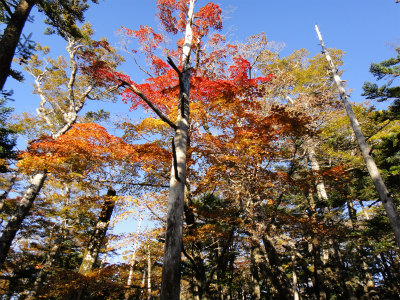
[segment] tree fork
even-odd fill
[[[400,218],[396,207],[389,193],[378,169],[374,160],[370,154],[370,148],[366,141],[354,112],[343,85],[343,82],[340,78],[338,71],[325,47],[322,37],[317,25],[314,26],[321,44],[322,52],[325,55],[332,73],[335,82],[339,90],[340,96],[342,100],[358,143],[368,170],[370,176],[374,184],[376,190],[383,205],[390,222],[390,224],[395,235],[395,240],[398,248],[400,249]]]

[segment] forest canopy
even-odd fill
[[[393,58],[383,56],[380,63],[371,63],[370,72],[378,82],[364,81],[364,96],[371,101],[386,101],[385,108],[377,109],[374,102],[349,102],[350,89],[346,85],[346,56],[343,50],[326,47],[319,33],[321,48],[316,52],[302,48],[287,51],[269,39],[268,29],[233,42],[224,24],[227,19],[223,5],[199,0],[155,0],[157,25],[150,21],[133,28],[121,23],[118,28],[118,45],[91,24],[90,11],[107,4],[100,1],[0,1],[1,18],[0,49],[9,49],[13,39],[15,49],[2,58],[2,91],[0,104],[0,299],[132,299],[261,300],[400,299],[400,221],[399,217],[400,177],[400,134],[398,82],[399,46],[393,52]],[[22,28],[38,14],[45,14],[48,32],[63,45],[43,45],[22,35]],[[30,87],[29,100],[36,105],[34,111],[21,109],[23,100],[12,94],[11,77],[25,81],[18,84]]]

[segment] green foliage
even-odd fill
[[[47,18],[45,21],[45,23],[51,26],[47,28],[46,33],[49,34],[57,33],[61,36],[65,38],[69,36],[77,38],[82,38],[83,34],[77,25],[77,22],[84,22],[84,13],[89,7],[88,0],[79,0],[73,1],[69,0],[53,1],[49,0],[47,1],[39,1],[38,4],[39,11],[43,12]],[[92,0],[90,1],[97,4],[99,0]]]
[[[17,133],[8,127],[8,120],[9,116],[13,109],[5,106],[6,100],[5,96],[0,99],[0,172],[6,172],[8,169],[8,160],[15,158],[15,151],[12,149],[15,147],[16,141],[15,135]],[[6,95],[9,96],[10,94]]]
[[[370,72],[379,80],[383,79],[387,80],[387,83],[379,86],[375,83],[365,82],[363,86],[364,93],[362,95],[367,97],[367,99],[372,99],[381,102],[389,100],[394,101],[391,105],[392,109],[398,119],[399,115],[400,105],[400,86],[394,85],[394,82],[400,74],[400,46],[394,50],[397,52],[397,57],[386,60],[379,63],[372,63],[370,67]]]

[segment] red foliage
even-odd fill
[[[216,30],[222,30],[222,21],[221,17],[222,11],[219,6],[213,3],[209,3],[201,8],[195,15],[194,30],[194,36],[198,38],[206,35],[209,33],[209,29],[212,28]]]

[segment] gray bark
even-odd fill
[[[17,232],[20,228],[22,222],[25,218],[29,212],[34,200],[38,194],[41,189],[46,178],[46,172],[41,172],[35,175],[34,175],[29,186],[24,195],[20,201],[15,212],[11,217],[6,226],[3,230],[2,234],[0,238],[0,270],[3,269],[4,263],[10,248],[13,240]]]
[[[183,47],[182,66],[182,71],[179,75],[180,79],[180,90],[179,99],[180,107],[176,125],[177,127],[173,141],[175,153],[173,160],[171,171],[169,197],[167,213],[167,222],[165,246],[162,271],[161,300],[178,300],[180,296],[181,260],[182,245],[183,225],[184,203],[186,175],[186,160],[188,139],[189,123],[189,108],[190,86],[191,69],[190,62],[190,53],[193,39],[192,26],[195,0],[190,0],[185,36]]]
[[[147,263],[147,290],[148,296],[147,294],[147,299],[150,300],[152,299],[152,294],[151,277],[151,259],[150,246],[150,242],[148,245]]]
[[[326,49],[317,25],[315,26],[322,48],[322,50],[326,57],[333,75],[333,77],[338,88],[345,108],[362,154],[370,176],[388,217],[393,231],[395,235],[395,240],[399,249],[400,247],[400,220],[398,211],[386,187],[374,160],[370,154],[371,149],[367,143],[361,129],[358,121],[353,111],[352,106],[348,99],[348,96],[344,88],[343,83],[339,76],[338,71]]]

